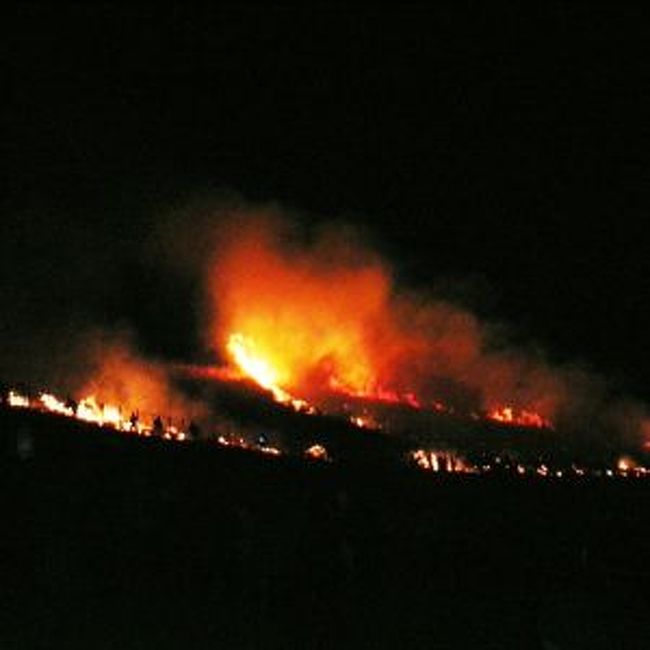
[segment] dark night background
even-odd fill
[[[632,10],[553,2],[542,11],[479,7],[361,11],[338,7],[319,10],[185,7],[43,6],[28,4],[2,10],[0,45],[3,84],[0,252],[0,375],[14,373],[27,356],[48,350],[58,334],[89,321],[108,326],[129,322],[153,353],[188,356],[196,289],[141,254],[162,213],[193,198],[233,191],[252,201],[277,201],[314,219],[342,216],[365,226],[375,244],[395,262],[401,279],[412,286],[439,289],[460,297],[483,316],[511,323],[516,336],[542,346],[558,361],[577,360],[620,382],[625,390],[648,400],[650,373],[644,360],[650,312],[646,307],[650,261],[645,225],[650,193],[646,155],[650,91],[646,20]]]

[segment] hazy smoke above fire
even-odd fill
[[[84,362],[85,372],[77,375],[77,385],[72,392],[83,397],[92,396],[98,403],[118,405],[126,419],[132,413],[137,413],[140,418],[150,421],[159,415],[176,422],[183,420],[200,419],[205,415],[205,405],[187,396],[174,384],[174,367],[169,364],[145,358],[137,352],[130,336],[124,333],[119,334],[96,331],[91,338],[86,336],[87,342]]]

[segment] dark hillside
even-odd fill
[[[431,475],[358,463],[319,465],[203,445],[136,439],[43,414],[3,410],[0,415],[3,533],[0,539],[3,605],[0,622],[0,648],[29,648],[199,648],[647,648],[650,564],[647,541],[650,495],[646,481],[541,481],[499,477]]]

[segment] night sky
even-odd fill
[[[205,6],[63,7],[28,5],[1,10],[0,63],[3,82],[0,248],[0,378],[11,381],[25,360],[46,359],[64,338],[89,324],[133,328],[150,353],[173,358],[198,354],[189,332],[195,330],[197,288],[146,252],[153,231],[168,212],[223,194],[285,205],[307,223],[336,217],[359,223],[375,246],[393,261],[401,283],[456,298],[487,319],[509,323],[513,339],[542,347],[555,362],[577,361],[618,382],[625,391],[650,400],[650,367],[646,364],[650,254],[646,224],[650,201],[649,165],[650,65],[646,20],[632,11],[554,2],[539,13],[514,7],[378,11],[270,9],[209,9]],[[184,229],[195,227],[189,210]]]

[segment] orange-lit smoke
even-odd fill
[[[94,350],[90,354],[89,364],[92,368],[86,381],[75,393],[82,400],[81,405],[88,400],[99,405],[109,405],[113,409],[118,409],[122,419],[128,420],[131,413],[138,413],[141,423],[149,426],[155,417],[161,416],[165,421],[178,423],[202,417],[203,409],[201,405],[186,398],[174,388],[170,379],[170,370],[161,363],[146,360],[133,351],[132,347],[123,340],[116,339],[112,340],[100,335],[95,342]]]
[[[490,349],[489,335],[472,314],[446,302],[397,292],[388,265],[347,233],[324,232],[310,239],[301,238],[286,222],[265,218],[235,219],[223,230],[210,272],[212,307],[210,337],[240,370],[266,388],[317,402],[323,394],[335,392],[388,401],[398,401],[414,406],[470,413],[477,412],[501,421],[518,422],[518,414],[525,414],[528,425],[539,426],[553,420],[566,395],[566,382],[560,373],[524,355]]]

